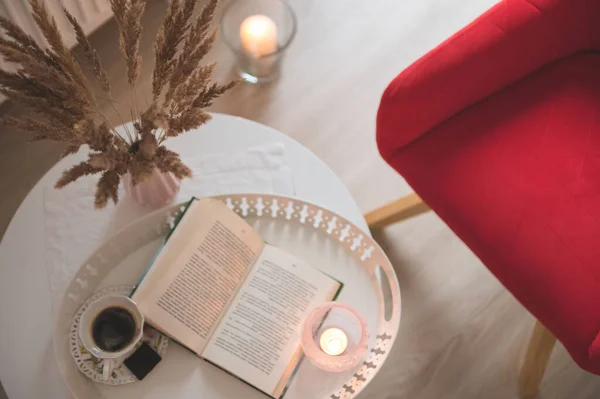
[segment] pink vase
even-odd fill
[[[164,173],[155,168],[152,173],[152,176],[143,182],[133,185],[131,175],[128,173],[123,176],[123,181],[125,193],[137,202],[143,205],[154,208],[160,208],[170,203],[178,193],[180,186],[180,180],[176,178],[170,173]]]

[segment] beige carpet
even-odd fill
[[[379,158],[374,141],[374,121],[380,95],[388,82],[402,69],[493,4],[495,0],[292,0],[299,17],[299,33],[287,56],[284,74],[279,82],[263,87],[244,86],[214,105],[213,111],[237,115],[269,125],[293,137],[319,155],[345,182],[364,212],[411,191],[406,183]],[[377,237],[394,263],[402,287],[403,311],[400,336],[386,365],[362,395],[361,399],[516,399],[516,381],[518,366],[534,320],[500,285],[485,268],[435,215],[428,214],[388,228]],[[0,139],[0,235],[4,231],[22,199],[38,180],[57,160],[61,146],[49,143],[25,144],[26,135],[2,130]],[[600,394],[600,379],[578,369],[561,347],[553,355],[543,386],[542,399],[596,399]],[[112,21],[92,35],[116,88],[115,99],[128,101],[123,64],[116,49],[116,25]],[[148,96],[152,66],[151,43],[164,9],[164,1],[151,0],[144,23],[145,33],[142,49],[146,61],[142,70],[142,92]],[[219,62],[217,77],[223,80],[232,75],[233,58],[220,42],[209,58]],[[2,115],[19,113],[19,109],[7,103],[0,111]]]

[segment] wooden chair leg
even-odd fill
[[[522,398],[532,398],[538,395],[543,376],[548,365],[556,340],[552,333],[548,330],[538,321],[535,326],[529,344],[520,373],[519,382],[520,394]]]
[[[370,229],[382,228],[386,226],[429,211],[430,209],[417,194],[413,193],[398,200],[388,204],[380,208],[374,210],[366,214],[365,217]]]

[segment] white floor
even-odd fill
[[[313,150],[343,179],[365,212],[411,191],[405,182],[379,158],[374,139],[374,124],[379,98],[387,83],[401,70],[492,5],[495,0],[291,0],[299,19],[299,33],[286,58],[284,74],[279,82],[263,87],[244,86],[217,103],[212,110],[249,118],[283,131]],[[433,213],[388,228],[377,237],[394,263],[401,283],[403,303],[401,334],[387,363],[375,380],[362,395],[361,399],[516,399],[516,375],[533,320],[440,220]],[[0,140],[0,234],[4,231],[18,204],[43,173],[56,161],[61,146],[53,144],[24,144],[26,134],[1,131]],[[554,354],[543,385],[542,399],[591,399],[600,396],[600,378],[587,374],[576,367],[561,347]],[[117,101],[128,101],[122,62],[116,46],[115,24],[111,22],[95,33],[93,37],[111,77]],[[160,1],[150,1],[145,21],[141,94],[149,95],[152,61],[151,44],[165,6]],[[209,58],[219,61],[217,78],[224,80],[231,75],[234,60],[220,42]],[[2,115],[19,113],[10,103],[0,110]]]

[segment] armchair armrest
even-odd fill
[[[503,0],[473,22],[416,62],[395,78],[383,94],[377,118],[377,143],[382,156],[389,162],[397,151],[461,111],[473,105],[514,82],[558,59],[577,53],[598,48],[600,33],[600,1],[590,0]]]
[[[600,331],[592,343],[589,350],[589,356],[590,360],[595,361],[600,361]]]

